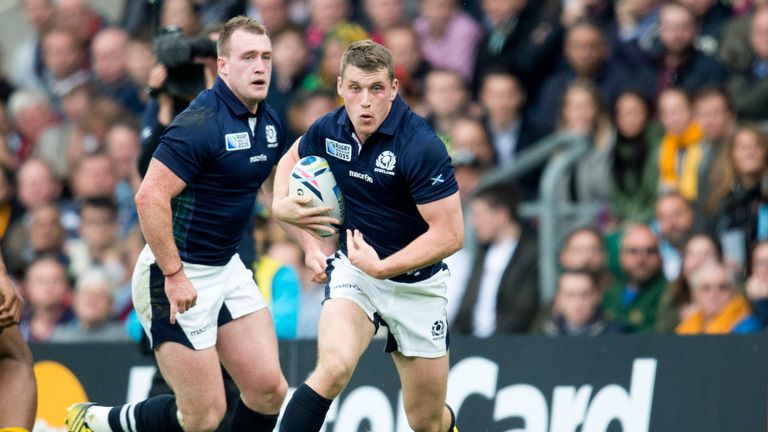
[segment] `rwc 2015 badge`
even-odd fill
[[[351,159],[352,146],[349,144],[339,142],[326,138],[325,142],[326,146],[326,150],[327,154],[342,160],[349,162]]]
[[[225,134],[225,143],[226,151],[235,151],[247,149],[251,148],[251,142],[250,144],[249,134],[246,132],[241,132],[239,133]]]

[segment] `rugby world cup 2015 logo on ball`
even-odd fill
[[[329,216],[339,219],[343,223],[345,215],[345,209],[343,196],[330,169],[328,162],[324,158],[317,156],[307,156],[298,161],[293,168],[288,183],[289,195],[296,196],[311,196],[312,200],[308,205],[312,207],[325,206],[333,207]],[[316,231],[322,236],[331,236],[326,231]]]

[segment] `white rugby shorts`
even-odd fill
[[[378,329],[380,324],[389,328],[385,351],[390,352],[397,351],[408,357],[438,358],[446,355],[449,342],[446,311],[447,301],[447,282],[449,274],[447,266],[424,280],[407,283],[376,279],[354,266],[344,254],[338,252],[328,260],[326,294],[325,299],[343,298],[353,301],[363,310]]]
[[[162,342],[171,341],[176,342],[196,350],[206,349],[216,344],[218,327],[238,318],[268,307],[255,282],[251,271],[245,267],[236,253],[226,265],[217,266],[183,263],[185,274],[197,291],[196,305],[182,314],[176,314],[176,324],[170,324],[170,306],[164,288],[165,279],[149,247],[145,246],[138,259],[132,277],[132,291],[135,310],[153,348],[157,348]]]

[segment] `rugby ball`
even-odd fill
[[[292,196],[311,196],[312,200],[308,205],[312,207],[329,206],[334,209],[328,215],[337,218],[343,223],[345,215],[345,209],[343,196],[330,169],[328,162],[324,158],[317,156],[307,156],[298,161],[292,169],[288,184],[288,193]],[[332,234],[322,231],[317,232],[322,236],[329,236]]]

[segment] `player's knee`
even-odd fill
[[[288,387],[287,383],[284,377],[280,374],[267,382],[263,382],[258,388],[242,391],[242,396],[249,406],[255,407],[257,411],[264,412],[274,412],[280,409],[286,396]]]
[[[210,432],[215,430],[221,422],[226,412],[226,401],[223,400],[219,401],[217,400],[196,409],[182,410],[182,421],[185,432]]]
[[[352,373],[354,369],[354,365],[339,358],[325,360],[318,365],[317,371],[322,377],[332,387],[330,391],[335,394],[340,393],[346,385],[351,377]]]

